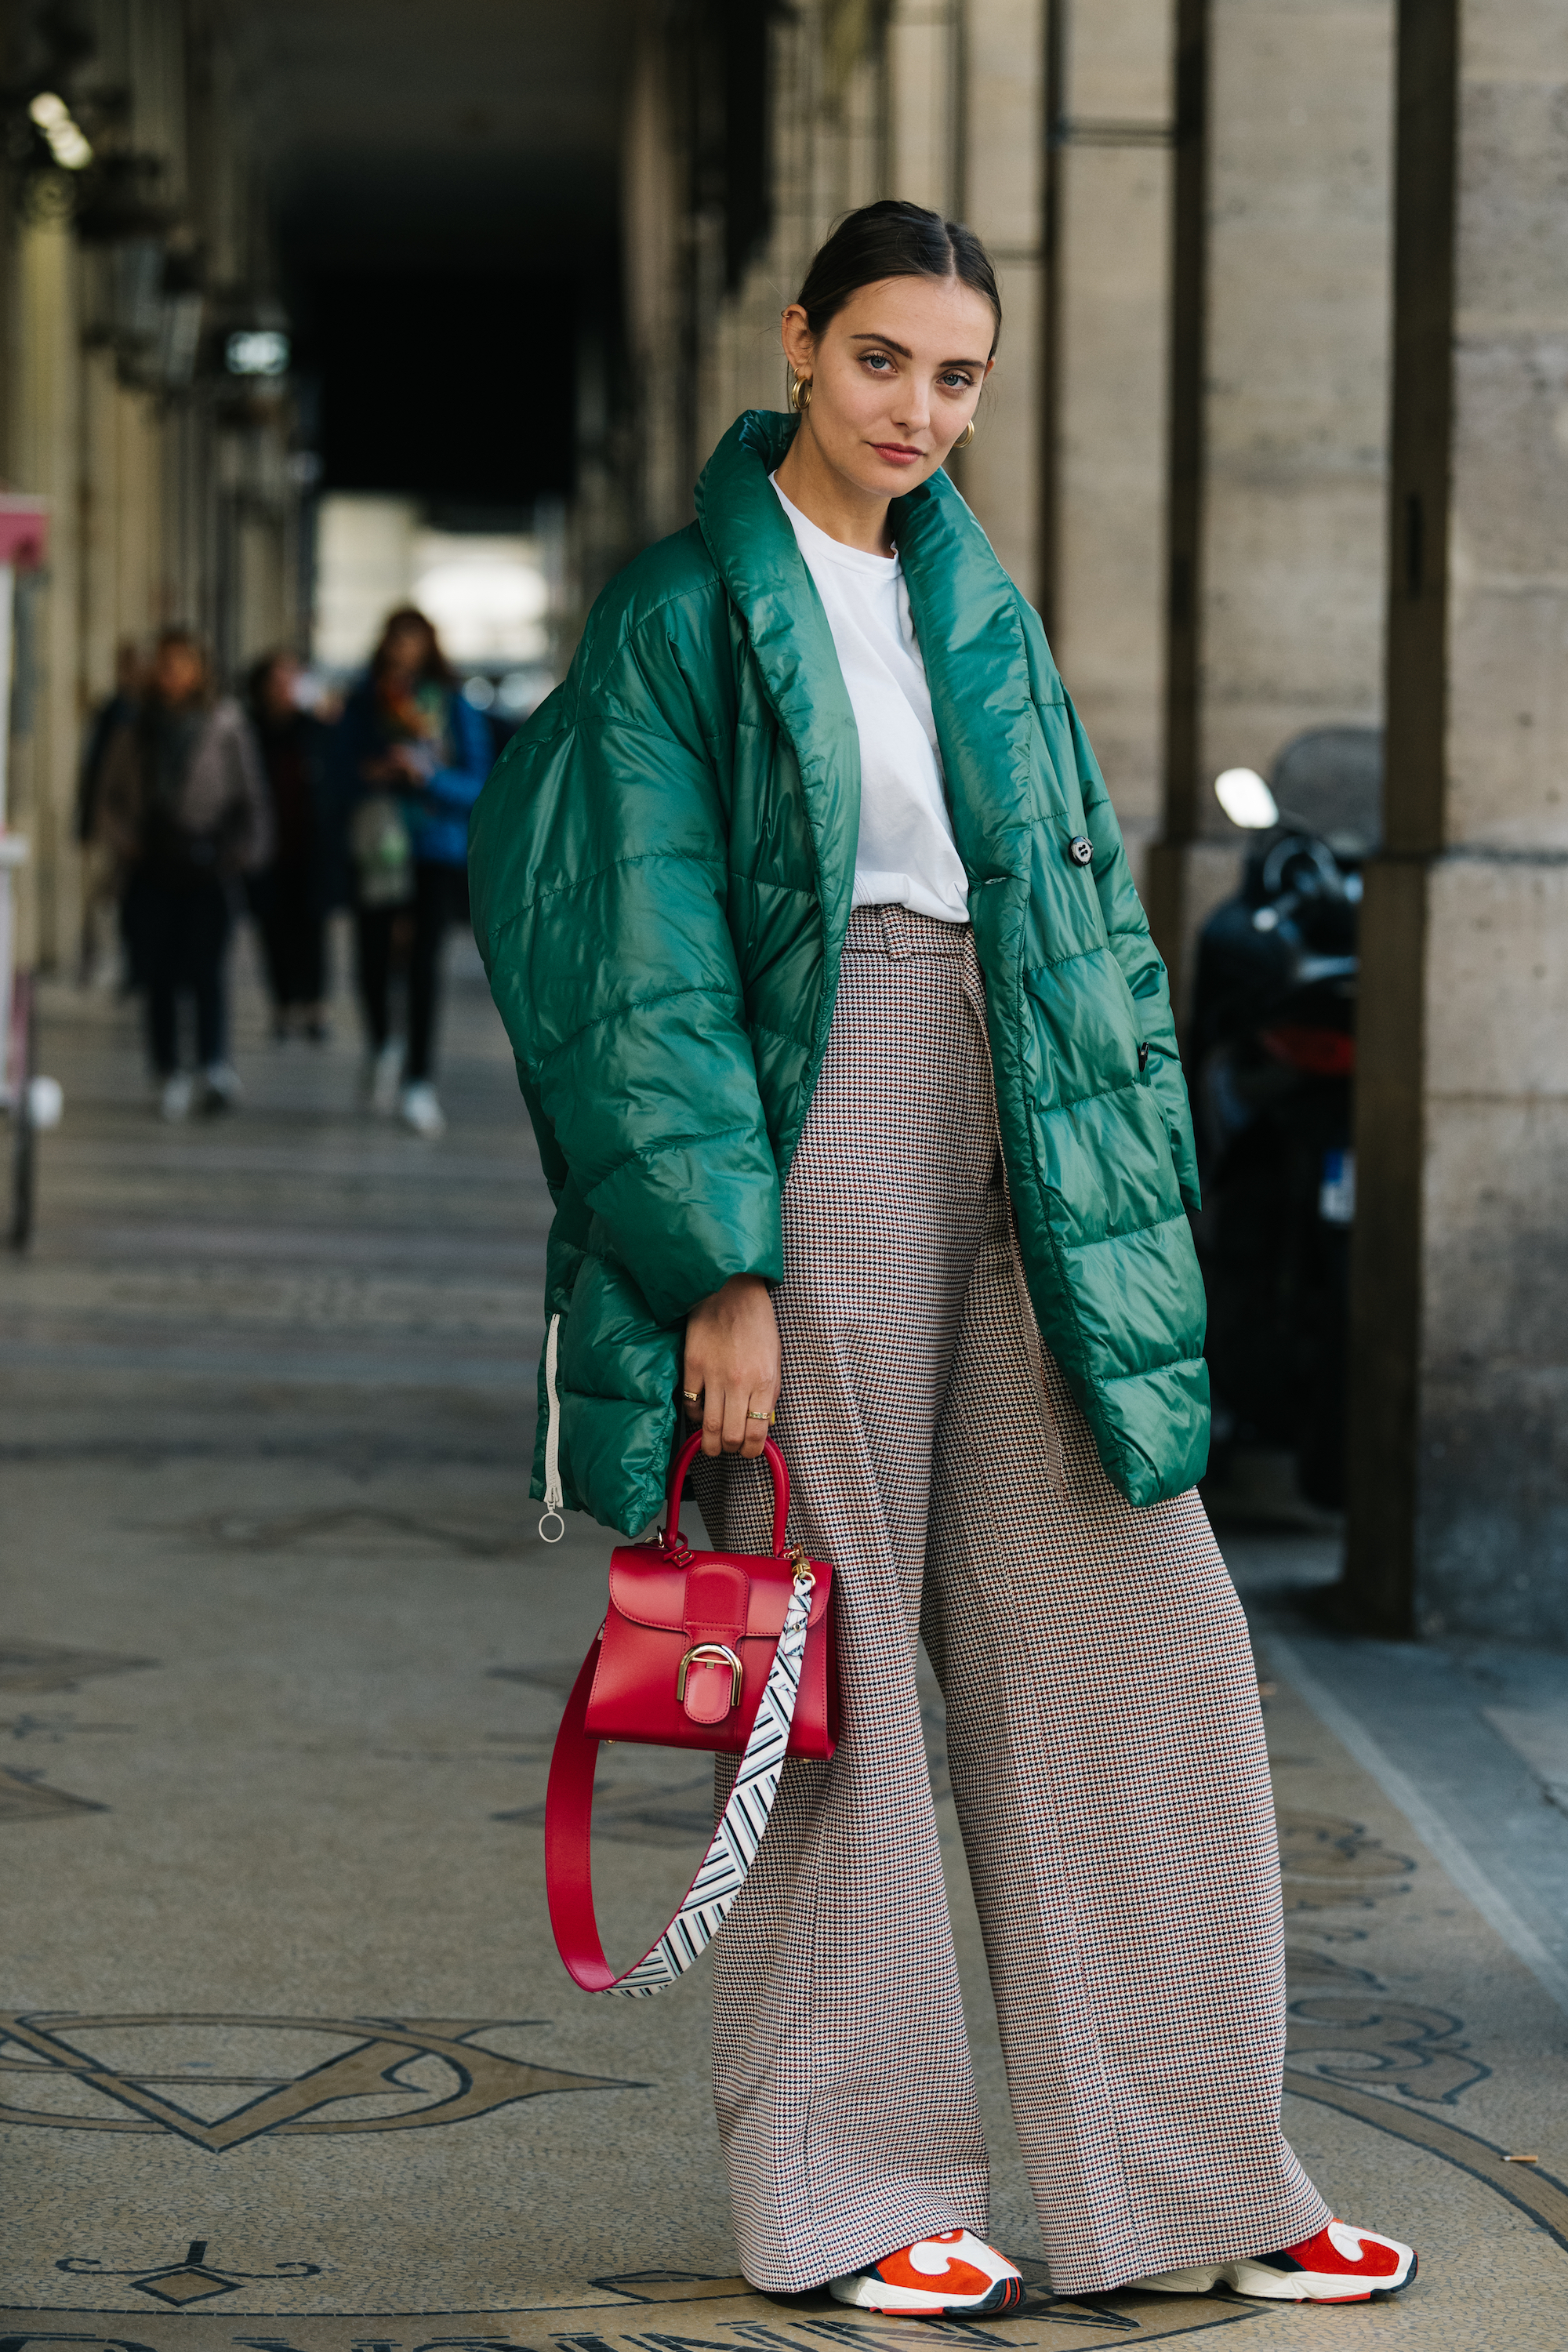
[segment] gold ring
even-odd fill
[[[769,1412],[759,1412],[749,1409],[746,1415],[747,1420],[758,1421],[771,1423],[773,1415]]]
[[[689,1403],[695,1403],[700,1401],[702,1391],[694,1391],[682,1389],[681,1394],[684,1401]]]

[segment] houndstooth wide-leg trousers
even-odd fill
[[[793,1477],[792,1536],[833,1565],[844,1734],[830,1765],[791,1759],[758,1861],[715,1951],[714,2090],[744,2275],[765,2291],[801,2291],[942,2229],[987,2230],[988,2178],[916,1692],[916,1647],[922,1638],[945,1695],[951,1773],[1003,2036],[1010,2094],[1056,2289],[1088,2294],[1157,2271],[1274,2250],[1307,2237],[1330,2216],[1279,2130],[1285,1989],[1275,1819],[1246,1622],[1195,1494],[1139,1510],[1118,1496],[1023,1300],[999,1160],[981,983],[970,931],[889,908],[852,916],[828,1053],[784,1193],[784,1278],[774,1293],[784,1354],[777,1433]],[[767,1549],[772,1493],[763,1465],[702,1464],[697,1495],[714,1540],[743,1551]]]

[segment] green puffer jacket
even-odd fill
[[[858,839],[859,739],[826,616],[768,477],[790,446],[794,419],[751,411],[724,436],[700,482],[697,523],[643,553],[599,597],[567,678],[510,743],[477,804],[470,851],[475,929],[557,1206],[546,1260],[563,1500],[616,1528],[641,1529],[659,1510],[673,1436],[683,1318],[734,1273],[782,1276],[780,1192],[810,1102],[831,1023]],[[987,1001],[1002,1143],[1038,1326],[1086,1413],[1108,1474],[1135,1505],[1184,1491],[1205,1469],[1208,1420],[1204,1296],[1183,1202],[1197,1202],[1192,1129],[1166,988],[1102,782],[1038,625],[962,499],[942,473],[893,503],[894,526],[929,682]],[[545,1494],[545,1364],[533,1494]],[[1080,835],[1093,845],[1088,866],[1068,852]]]

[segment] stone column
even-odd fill
[[[963,68],[958,95],[963,111],[958,210],[987,244],[996,268],[1005,317],[998,365],[982,398],[974,443],[950,468],[987,532],[1000,560],[1028,598],[1038,601],[1042,266],[1041,259],[1044,27],[1042,0],[969,0],[963,26]]]
[[[1560,0],[1400,0],[1393,474],[1390,492],[1385,851],[1369,873],[1364,910],[1353,1310],[1349,1594],[1362,1620],[1392,1633],[1457,1633],[1568,1645],[1568,1260],[1562,1181],[1568,1149],[1568,51]]]
[[[887,194],[950,215],[959,202],[963,176],[960,145],[966,126],[961,91],[963,36],[959,0],[892,0],[885,32],[889,116]]]
[[[1153,858],[1152,913],[1178,985],[1198,926],[1234,885],[1238,841],[1212,800],[1212,778],[1228,765],[1268,770],[1287,740],[1311,726],[1377,723],[1382,692],[1380,632],[1386,425],[1392,0],[1178,0],[1170,439],[1171,484],[1165,723],[1165,833]]]
[[[706,453],[743,407],[782,408],[788,381],[780,346],[780,313],[800,288],[812,257],[838,216],[885,194],[887,115],[885,56],[872,19],[804,3],[769,22],[771,205],[768,236],[706,326],[703,449]]]
[[[16,244],[16,362],[10,454],[16,488],[47,497],[51,508],[48,564],[40,581],[26,592],[35,601],[30,622],[18,640],[22,657],[13,717],[20,721],[13,771],[10,823],[31,838],[31,863],[20,875],[18,960],[51,969],[74,952],[79,925],[79,863],[70,845],[81,715],[79,628],[80,468],[79,274],[75,243],[67,221],[25,226]]]
[[[1042,405],[1039,600],[1058,666],[1095,746],[1141,880],[1143,847],[1160,822],[1162,689],[1164,650],[1165,427],[1173,0],[1049,0],[1044,152],[1050,158],[1046,225],[1050,297]]]
[[[637,454],[634,499],[637,539],[649,541],[676,530],[690,518],[695,454],[695,373],[690,341],[689,244],[687,229],[689,162],[681,143],[685,129],[673,87],[677,68],[662,12],[645,2],[635,21],[626,110],[622,179],[623,266],[626,273],[627,356],[633,393],[633,430]]]
[[[82,436],[80,629],[80,666],[84,699],[89,707],[112,693],[117,637],[123,625],[117,600],[122,496],[119,462],[118,411],[121,396],[110,352],[100,348],[84,352],[81,368]]]

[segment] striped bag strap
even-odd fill
[[[546,1880],[552,1926],[563,1963],[578,1986],[591,1992],[645,1997],[668,1988],[692,1966],[722,1924],[742,1889],[770,1818],[790,1737],[802,1669],[813,1580],[808,1570],[796,1573],[775,1654],[732,1790],[710,1847],[675,1916],[636,1965],[616,1976],[604,1956],[594,1907],[590,1853],[593,1790],[599,1743],[586,1733],[586,1707],[597,1662],[597,1643],[591,1647],[571,1693],[556,1740],[547,1790],[545,1834]]]

